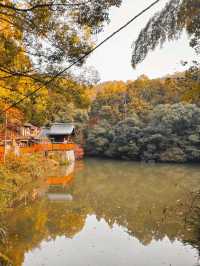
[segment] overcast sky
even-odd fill
[[[139,65],[135,71],[131,66],[131,55],[132,51],[131,47],[133,42],[137,37],[140,30],[144,27],[148,20],[154,13],[158,11],[166,4],[167,0],[160,0],[162,1],[141,17],[135,21],[111,40],[110,40],[92,54],[87,62],[87,66],[94,66],[98,71],[102,81],[113,80],[131,80],[135,79],[142,74],[145,74],[152,78],[159,77],[178,71],[183,70],[180,61],[183,60],[190,60],[194,55],[194,51],[189,47],[186,33],[179,41],[175,42],[166,43],[162,49],[159,48],[155,51],[149,54],[145,61]],[[105,27],[103,32],[98,35],[98,42],[106,37],[139,12],[153,2],[153,0],[123,0],[123,5],[119,8],[112,8],[110,12],[111,23]]]

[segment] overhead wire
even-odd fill
[[[10,109],[14,107],[15,107],[26,99],[34,95],[35,94],[45,86],[50,84],[51,83],[60,76],[62,75],[68,70],[81,61],[96,50],[106,42],[112,38],[117,34],[124,29],[134,21],[145,13],[149,10],[154,6],[160,2],[162,0],[156,0],[144,9],[141,11],[127,22],[107,37],[93,48],[82,56],[77,59],[68,66],[59,72],[50,79],[48,81],[42,82],[42,86],[41,86],[30,93],[26,95],[19,100],[13,103],[3,110],[0,113],[1,114],[5,113]]]

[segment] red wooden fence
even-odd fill
[[[20,147],[19,148],[19,154],[25,154],[38,152],[53,151],[65,151],[74,150],[76,158],[79,159],[80,159],[83,157],[84,153],[83,149],[79,146],[77,144],[71,143],[62,143],[56,144],[49,143],[45,144],[35,144],[30,146]],[[2,159],[4,155],[4,147],[2,146],[0,146],[0,158]]]

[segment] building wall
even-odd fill
[[[63,143],[66,138],[67,140],[68,136],[64,135],[50,135],[49,137],[52,142],[54,142]]]

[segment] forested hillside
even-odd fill
[[[196,162],[200,160],[200,103],[199,99],[200,85],[194,78],[190,72],[185,72],[176,76],[150,80],[147,76],[142,76],[135,81],[121,82],[107,82],[96,87],[97,95],[92,103],[89,115],[90,119],[90,123],[85,131],[86,139],[85,147],[88,154],[95,156],[136,160],[170,162],[182,162],[191,161]]]
[[[194,50],[198,59],[191,62],[181,62],[184,66],[188,65],[188,69],[185,73],[181,73],[164,78],[151,80],[144,75],[135,81],[123,82],[109,82],[101,85],[97,90],[98,92],[96,98],[92,104],[90,114],[91,128],[86,129],[86,150],[90,155],[137,160],[167,162],[200,162],[200,122],[199,118],[200,110],[200,79],[199,60],[200,46],[199,42],[200,36],[200,0],[169,0],[161,11],[156,13],[141,30],[133,45],[132,62],[133,69],[145,59],[150,51],[154,50],[168,41],[174,41],[180,38],[183,31],[187,32],[189,39],[189,44]]]

